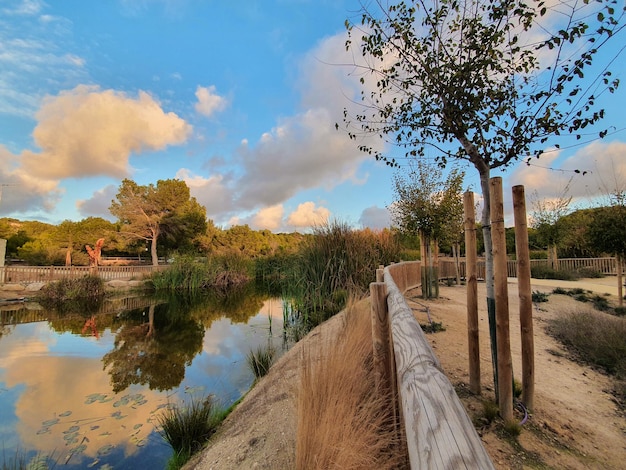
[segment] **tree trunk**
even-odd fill
[[[158,227],[152,230],[151,249],[152,265],[154,266],[158,266],[157,244],[157,241],[159,233]]]
[[[481,189],[483,198],[483,209],[481,217],[481,222],[484,242],[485,274],[488,318],[490,335],[490,341],[494,381],[494,387],[497,395],[498,386],[497,363],[496,319],[495,298],[494,270],[493,261],[490,210],[489,181],[490,172],[488,167],[479,167]]]
[[[557,246],[553,244],[548,246],[548,263],[552,269],[558,271],[559,269],[558,257],[557,250]]]

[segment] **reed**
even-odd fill
[[[173,461],[180,463],[188,460],[191,455],[201,449],[208,439],[216,430],[224,416],[217,408],[212,395],[201,399],[192,397],[187,405],[183,402],[169,408],[162,414],[157,417],[157,431],[172,448],[175,454]]]
[[[47,308],[52,308],[63,311],[82,311],[87,312],[96,311],[103,301],[105,294],[104,282],[100,277],[88,275],[81,278],[76,278],[72,279],[68,278],[46,284],[39,292],[36,297],[37,301]]]
[[[362,302],[358,306],[350,305],[347,310],[345,324],[336,339],[304,353],[304,362],[301,373],[301,381],[297,396],[298,414],[296,449],[296,468],[303,470],[337,468],[369,468],[384,469],[401,468],[405,455],[399,438],[391,423],[391,408],[388,396],[376,390],[373,371],[371,328],[368,303]]]
[[[214,288],[221,289],[227,289],[247,283],[251,279],[252,263],[241,255],[234,253],[227,253],[207,258],[198,258],[187,255],[176,256],[169,269],[155,273],[151,277],[154,288],[158,290],[181,292],[194,292],[204,289]]]
[[[250,351],[246,357],[246,362],[257,380],[266,375],[273,363],[275,358],[275,348],[270,344],[266,346],[261,346],[255,351]]]

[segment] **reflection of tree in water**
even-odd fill
[[[150,389],[162,391],[177,387],[184,377],[185,368],[202,349],[204,326],[190,315],[181,315],[169,309],[167,305],[151,305],[147,312],[132,311],[125,315],[125,321],[116,334],[115,348],[103,357],[104,368],[109,370],[114,392],[120,392],[132,384],[148,385]],[[145,313],[148,317],[146,322]]]

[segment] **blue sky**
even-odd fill
[[[219,226],[248,223],[252,228],[279,231],[303,230],[330,217],[358,226],[382,227],[390,224],[386,208],[393,200],[392,169],[359,152],[345,134],[334,129],[346,106],[357,97],[358,87],[349,67],[343,66],[354,59],[345,52],[345,19],[358,19],[359,0],[114,0],[104,1],[0,0],[0,181],[3,185],[0,215],[55,223],[92,216],[111,217],[107,210],[124,177],[143,185],[170,178],[184,179],[199,202],[207,207],[207,216]],[[570,190],[576,204],[588,204],[603,186],[622,185],[626,179],[625,89],[606,99],[607,116],[605,123],[617,131],[607,138],[548,153],[534,166],[517,165],[505,173],[494,172],[492,176],[504,176],[504,185],[525,184],[527,195],[536,192],[539,197],[556,197],[574,175]],[[478,192],[474,168],[467,168],[466,186]],[[625,67],[618,59],[614,76],[623,80]],[[575,167],[589,172],[584,178],[571,172]]]

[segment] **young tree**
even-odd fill
[[[569,214],[572,197],[568,196],[571,180],[557,197],[540,199],[535,191],[532,200],[532,227],[536,229],[538,238],[541,242],[547,246],[548,252],[548,262],[554,270],[558,270],[558,257],[557,248],[562,243],[566,236],[567,232],[565,216]]]
[[[159,180],[156,185],[151,184],[142,186],[129,179],[124,179],[116,197],[110,207],[110,212],[119,219],[121,226],[120,233],[130,238],[141,239],[151,243],[152,265],[158,265],[157,243],[160,238],[167,236],[174,237],[189,237],[196,233],[203,233],[206,229],[206,211],[190,194],[189,188],[184,181],[173,179]]]
[[[437,246],[440,241],[457,241],[463,224],[463,212],[462,185],[464,173],[454,168],[445,180],[441,168],[433,168],[422,161],[418,161],[410,164],[408,171],[397,171],[394,178],[395,201],[389,208],[395,223],[403,234],[419,235],[422,254],[422,288],[424,298],[437,297],[438,274],[434,268],[433,256],[437,257]],[[434,254],[432,248],[433,243],[435,247]]]
[[[379,135],[403,149],[407,158],[426,158],[428,146],[437,150],[437,163],[443,166],[451,159],[468,162],[478,171],[484,204],[481,220],[485,247],[487,302],[491,313],[495,308],[490,217],[489,179],[491,170],[506,167],[520,160],[539,157],[551,136],[572,135],[577,138],[604,117],[604,110],[596,108],[596,98],[605,92],[613,92],[618,85],[604,64],[597,65],[598,52],[605,49],[623,30],[624,5],[616,0],[564,0],[557,2],[510,0],[408,0],[391,3],[375,0],[362,7],[360,25],[346,21],[349,37],[345,47],[356,47],[364,62],[355,64],[355,68],[362,71],[361,111],[354,115],[344,109],[344,123],[350,137],[357,140],[364,134]],[[384,148],[360,142],[359,148],[392,165],[397,160]],[[599,136],[604,137],[608,131],[600,129]],[[591,68],[594,77],[584,77]]]

